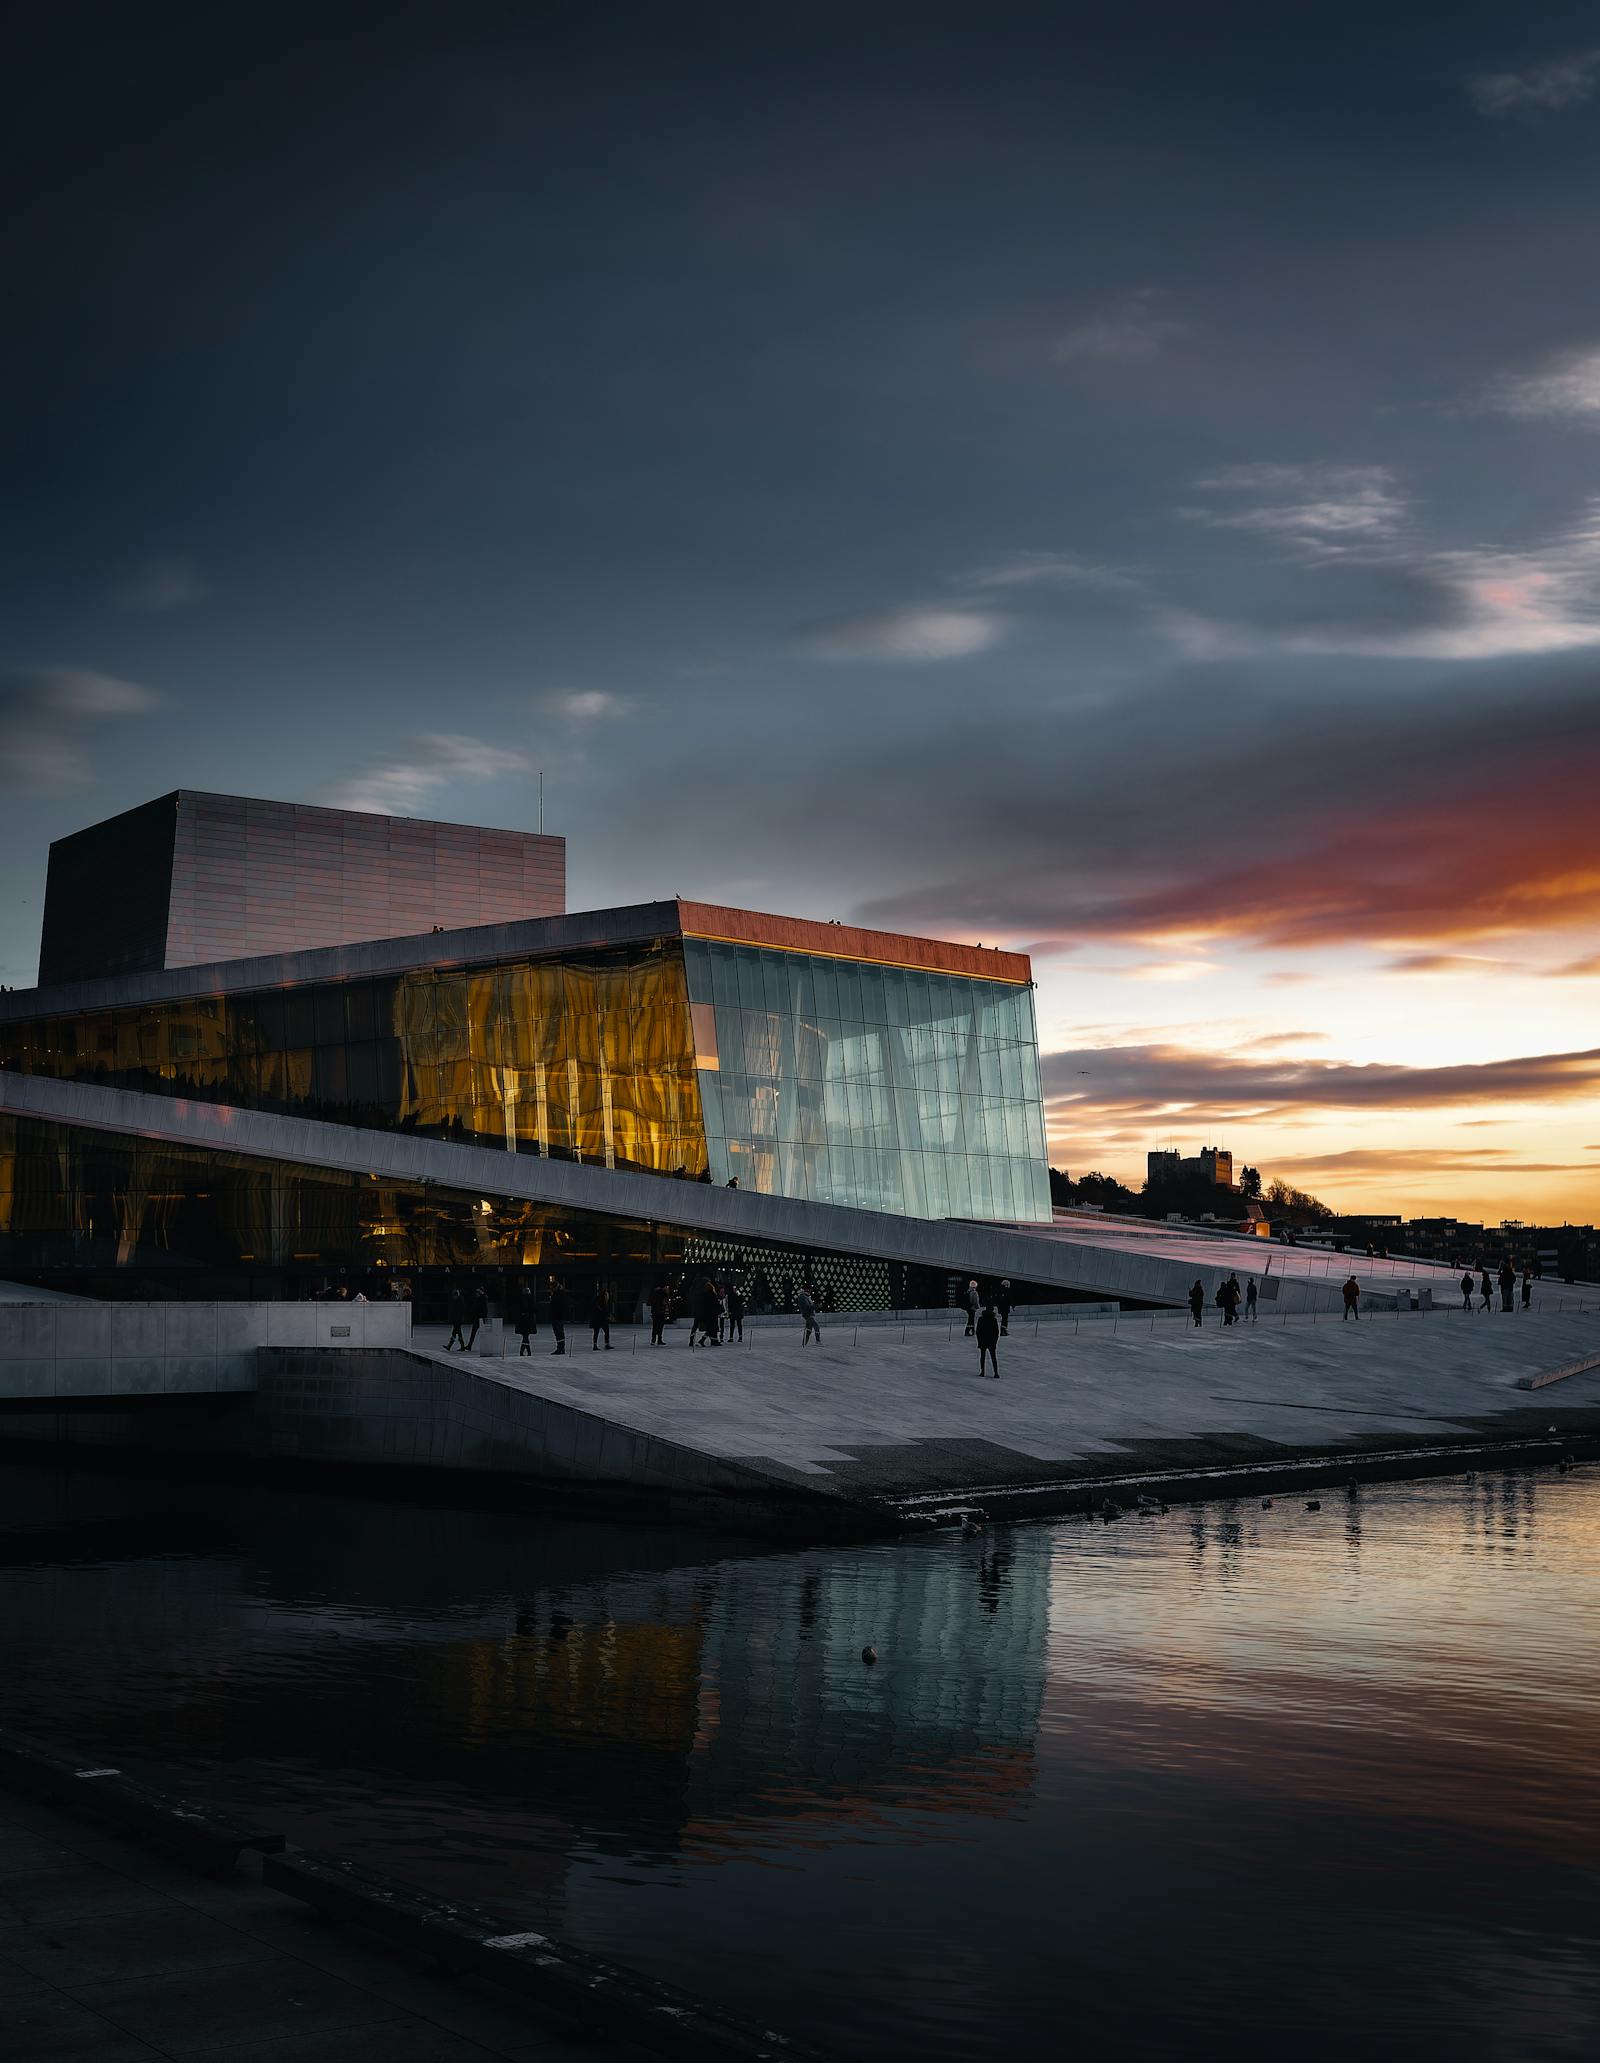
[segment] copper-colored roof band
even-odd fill
[[[1032,983],[1031,962],[1026,954],[884,932],[857,927],[680,901],[680,919],[683,935],[720,943],[745,945],[926,972],[947,973],[1019,985]]]

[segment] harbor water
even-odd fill
[[[871,1545],[788,1550],[685,1530],[361,1501],[309,1491],[187,1484],[25,1465],[0,1468],[0,1721],[160,1782],[248,1804],[299,1840],[562,1937],[848,2056],[1024,2059],[1093,2047],[1135,2058],[1449,2054],[1456,2063],[1600,2054],[1599,1471],[1489,1474],[1305,1495]]]

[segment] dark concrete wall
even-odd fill
[[[165,964],[173,857],[179,798],[175,792],[54,842],[50,847],[40,951],[39,985],[161,969]]]
[[[256,1392],[192,1409],[8,1412],[0,1421],[0,1438],[43,1444],[253,1461],[508,1475],[556,1485],[673,1498],[732,1500],[744,1506],[794,1501],[796,1489],[759,1473],[498,1382],[466,1365],[454,1366],[406,1349],[260,1349]]]

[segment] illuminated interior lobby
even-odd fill
[[[809,1276],[838,1305],[944,1303],[951,1274],[977,1265],[971,1241],[982,1229],[1049,1225],[1050,1207],[1031,971],[1024,955],[673,899],[581,914],[560,908],[565,851],[487,856],[471,840],[509,835],[181,792],[53,847],[41,965],[74,966],[74,978],[0,996],[0,1276],[104,1295],[291,1296],[332,1277],[356,1285],[453,1268],[538,1270],[612,1281],[626,1303],[645,1276],[703,1266],[741,1270],[777,1303]],[[87,946],[80,914],[97,864],[115,870],[120,906],[141,913],[143,945],[104,925]],[[236,957],[195,961],[195,939],[245,947]],[[376,920],[414,927],[394,935],[336,936]],[[403,903],[381,884],[401,866],[411,870]],[[427,921],[487,908],[494,921]],[[1018,1247],[1019,1294],[1030,1253]]]

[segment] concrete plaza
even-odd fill
[[[1531,1395],[1517,1383],[1600,1353],[1600,1299],[1573,1294],[1530,1313],[1376,1312],[1356,1322],[1305,1315],[1222,1328],[1213,1312],[1198,1332],[1180,1314],[1149,1313],[1085,1320],[1017,1315],[1000,1349],[1001,1382],[979,1379],[977,1350],[960,1323],[857,1324],[848,1316],[825,1316],[823,1341],[802,1346],[799,1320],[747,1320],[744,1343],[690,1350],[681,1324],[658,1349],[636,1328],[615,1328],[613,1352],[592,1352],[588,1327],[569,1328],[567,1356],[555,1357],[545,1328],[531,1358],[444,1356],[428,1328],[413,1347],[489,1382],[595,1416],[609,1424],[817,1491],[880,1497],[1087,1475],[1521,1437],[1548,1426],[1600,1425],[1600,1366]]]

